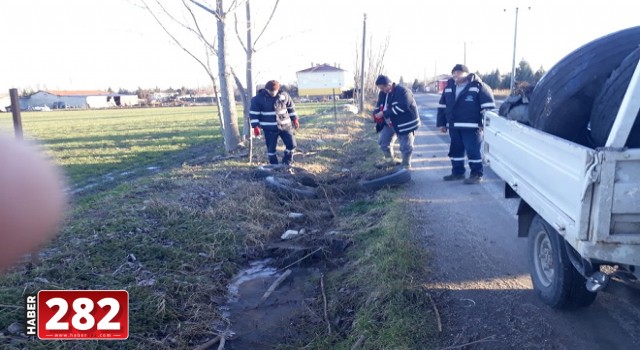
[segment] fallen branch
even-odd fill
[[[311,256],[322,249],[322,247],[321,247],[319,248],[318,248],[312,252],[294,262],[285,267],[279,270],[281,271],[287,269],[292,266]]]
[[[279,278],[274,281],[266,292],[256,306],[256,307],[266,301],[268,298],[283,281],[290,275],[292,271],[290,270],[286,270]]]
[[[324,318],[327,324],[328,332],[329,335],[331,335],[331,326],[328,318],[327,301],[326,295],[325,292],[324,283],[323,278],[324,280],[324,273],[321,277],[320,281],[323,299],[324,311]]]
[[[112,273],[112,277],[115,277],[125,265],[127,265],[126,261],[125,263],[121,265]]]
[[[361,335],[351,348],[351,350],[355,350],[360,348],[363,345],[366,338],[364,335]]]
[[[329,198],[326,190],[324,186],[321,186],[322,190],[323,190],[324,194],[329,206],[329,208],[332,214],[333,218],[337,218],[337,215]]]
[[[218,336],[199,346],[194,349],[195,350],[206,350],[213,345],[218,342],[219,342],[223,343],[224,339],[222,336],[218,335]]]
[[[434,301],[429,293],[427,293],[427,296],[429,300],[432,305],[434,312],[436,316],[437,324],[439,333],[440,332],[442,332],[442,326],[441,319],[439,313],[439,312]]]
[[[479,340],[470,342],[463,344],[447,347],[438,349],[441,350],[445,350],[460,349],[467,346],[485,342],[498,341],[492,338],[496,337],[493,335],[488,337]]]
[[[221,337],[219,347],[218,345],[218,350],[224,350],[225,345],[226,341],[226,338],[225,337]]]

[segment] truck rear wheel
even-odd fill
[[[585,286],[586,279],[575,269],[570,261],[566,251],[564,239],[538,215],[535,215],[529,228],[528,244],[530,272],[535,292],[545,303],[554,308],[561,309],[571,309],[590,305],[595,299],[596,293],[588,292]]]

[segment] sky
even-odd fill
[[[632,0],[484,0],[437,0],[281,0],[271,24],[257,43],[254,58],[255,84],[277,79],[284,83],[295,83],[295,72],[319,63],[327,63],[352,72],[358,65],[356,52],[362,46],[363,14],[367,14],[366,49],[378,51],[388,37],[389,43],[384,62],[384,72],[395,81],[431,78],[437,74],[449,73],[454,64],[466,62],[471,71],[486,73],[498,68],[502,74],[511,72],[516,11],[518,7],[518,26],[516,62],[526,59],[535,71],[539,66],[547,70],[568,53],[592,40],[612,32],[640,24],[637,15],[640,3]],[[141,5],[141,0],[1,0],[0,4],[2,52],[0,56],[0,94],[11,88],[26,89],[76,90],[113,89],[204,87],[211,84],[206,72],[196,61],[175,44]],[[233,30],[233,15],[227,17],[230,62],[237,73],[244,74],[245,57]],[[255,37],[268,18],[274,0],[251,0]],[[165,19],[168,28],[193,53],[205,61],[204,51],[193,35]],[[203,29],[212,39],[215,35],[215,19],[203,10],[194,8]],[[177,19],[188,18],[178,0],[160,0]],[[243,5],[236,12],[239,20],[245,17]],[[156,0],[146,0],[151,6]],[[211,5],[214,0],[202,0]]]

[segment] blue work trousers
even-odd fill
[[[478,128],[455,128],[449,128],[449,133],[451,140],[449,154],[452,166],[452,174],[459,175],[465,174],[465,169],[464,165],[465,157],[465,152],[468,160],[471,176],[483,177],[483,164],[481,151],[482,139],[482,130]]]
[[[284,155],[282,159],[282,163],[289,166],[292,161],[294,149],[297,147],[295,137],[292,130],[263,130],[265,138],[268,156],[270,164],[278,164],[278,160],[276,148],[277,148],[278,137],[280,137],[284,143],[285,147]]]

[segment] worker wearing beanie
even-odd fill
[[[278,159],[276,149],[279,136],[285,145],[284,155],[281,162],[285,165],[290,165],[293,159],[293,154],[296,147],[296,140],[292,128],[299,129],[299,123],[294,104],[290,96],[285,92],[280,90],[280,83],[275,80],[269,80],[264,89],[260,89],[255,97],[252,98],[250,110],[251,122],[251,126],[256,137],[260,135],[260,126],[264,132],[267,149],[268,157],[270,164],[278,164]]]
[[[416,102],[412,93],[409,89],[394,83],[385,75],[379,75],[375,82],[376,86],[380,90],[373,118],[376,123],[376,130],[379,134],[379,145],[384,154],[387,164],[395,164],[392,145],[396,137],[398,138],[402,155],[402,165],[407,169],[411,167],[411,158],[413,150],[413,145],[415,137],[415,131],[420,125],[420,121]]]
[[[447,85],[443,92],[438,106],[437,125],[442,133],[449,133],[451,139],[449,153],[452,166],[452,174],[443,177],[444,181],[463,180],[465,184],[476,184],[481,182],[483,175],[483,168],[481,150],[484,111],[495,108],[495,101],[490,87],[483,83],[477,75],[471,74],[466,66],[461,64],[456,64],[452,70],[452,78],[448,80]],[[470,176],[465,179],[465,152],[469,162]]]

